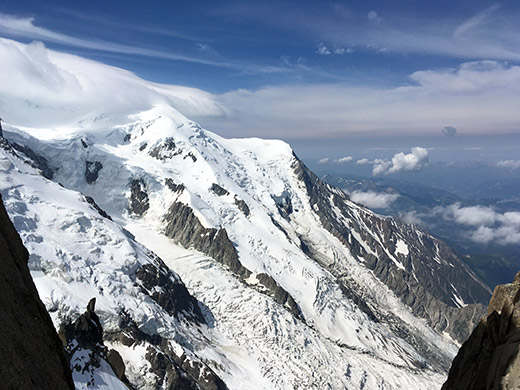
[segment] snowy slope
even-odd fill
[[[63,320],[81,312],[90,298],[96,297],[108,344],[122,355],[131,383],[143,389],[165,382],[153,364],[157,353],[189,373],[189,366],[223,379],[230,389],[353,388],[439,388],[457,346],[450,340],[469,332],[483,308],[475,303],[487,300],[487,290],[450,249],[424,232],[378,216],[350,201],[342,192],[324,184],[305,168],[285,142],[259,139],[225,139],[205,130],[178,112],[194,101],[216,109],[196,92],[148,83],[122,70],[34,46],[0,40],[0,50],[38,68],[43,60],[47,71],[39,74],[29,100],[0,89],[1,115],[15,125],[4,125],[4,134],[15,150],[0,149],[0,188],[8,211],[31,254],[30,267],[41,297],[58,327]],[[156,274],[167,274],[177,288],[166,292],[163,278],[155,277],[156,285],[143,287],[138,272],[150,263]],[[199,305],[191,298],[177,311],[168,310],[161,299],[184,292],[182,281],[162,261],[182,278]],[[124,86],[126,94],[110,101],[103,83],[108,77],[112,82],[107,89]],[[83,197],[91,197],[112,219],[104,218]],[[121,335],[133,334],[130,344]],[[48,179],[22,161],[27,160]],[[76,100],[68,100],[69,94],[79,94]],[[156,334],[161,342],[151,341]]]

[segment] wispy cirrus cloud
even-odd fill
[[[281,66],[251,64],[237,61],[229,61],[225,59],[217,60],[211,58],[199,57],[171,51],[163,51],[102,40],[94,40],[75,37],[67,34],[56,32],[46,28],[37,26],[34,18],[24,18],[0,13],[0,33],[6,35],[59,44],[76,48],[81,48],[114,53],[163,59],[174,61],[181,61],[237,70],[248,73],[262,73],[285,72],[289,71],[289,68]]]
[[[519,16],[516,7],[504,7],[497,5],[481,8],[472,7],[473,11],[467,10],[456,15],[447,12],[445,17],[432,17],[423,13],[403,12],[386,7],[380,10],[358,11],[344,7],[306,4],[288,13],[288,4],[278,2],[267,4],[256,4],[252,7],[239,4],[220,8],[218,14],[234,18],[283,31],[289,30],[315,42],[321,42],[326,47],[345,47],[364,51],[405,54],[424,54],[459,58],[467,60],[520,60],[520,27],[517,22]]]

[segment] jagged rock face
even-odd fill
[[[85,196],[85,200],[96,209],[96,210],[101,216],[110,220],[112,220],[111,216],[105,211],[101,208],[99,206],[92,197],[88,196]]]
[[[149,208],[149,200],[148,195],[146,190],[146,186],[145,182],[141,179],[133,179],[130,186],[131,193],[130,198],[130,208],[133,213],[139,216],[143,215]]]
[[[441,390],[495,390],[516,389],[520,388],[520,271],[511,284],[497,286],[490,301],[487,316],[483,317],[469,338],[462,346],[451,367],[447,381],[443,386]]]
[[[168,237],[180,243],[186,247],[192,247],[202,252],[218,261],[228,268],[230,271],[244,281],[251,275],[251,272],[241,264],[234,246],[230,240],[225,229],[205,228],[200,222],[194,214],[191,208],[180,202],[174,202],[165,216],[166,226],[163,233]],[[261,273],[255,276],[261,284],[255,287],[273,298],[276,302],[281,304],[298,317],[302,318],[301,312],[293,298],[270,276],[264,273]]]
[[[182,244],[186,247],[192,247],[214,258],[229,268],[231,272],[246,278],[252,273],[240,264],[240,262],[233,244],[228,237],[225,229],[205,228],[200,222],[194,214],[191,208],[180,202],[174,202],[170,207],[169,211],[164,217],[167,223],[164,230],[164,234],[168,237]]]
[[[200,323],[204,323],[205,321],[197,302],[189,293],[185,286],[174,279],[171,274],[162,263],[162,267],[158,267],[150,263],[142,266],[136,271],[136,278],[140,281],[142,289],[148,295],[164,309],[168,313],[173,316],[178,316],[182,314],[188,315],[194,320]]]
[[[102,163],[99,161],[88,161],[88,159],[85,163],[85,177],[87,184],[91,184],[95,183],[98,178],[99,172],[103,167]],[[84,142],[83,139],[82,142]]]
[[[183,152],[177,148],[173,138],[167,138],[164,142],[156,146],[149,151],[149,155],[160,160],[163,160],[171,158]]]
[[[0,375],[2,382],[0,387],[8,389],[74,389],[74,385],[66,356],[48,313],[40,300],[27,266],[28,253],[8,217],[0,196],[0,266],[2,271],[0,275],[0,303],[1,309],[0,334]]]
[[[158,335],[150,335],[142,331],[137,324],[126,315],[122,313],[120,325],[121,332],[109,332],[104,334],[104,340],[119,344],[132,348],[146,347],[143,364],[149,364],[149,372],[154,374],[153,380],[145,385],[141,383],[131,383],[136,388],[153,388],[191,390],[228,390],[227,386],[214,371],[201,361],[188,358],[188,356],[173,349],[169,340]],[[107,358],[114,371],[121,370],[121,362],[118,354],[110,360],[112,351],[108,351]]]
[[[103,339],[103,330],[98,316],[95,312],[95,298],[92,298],[88,304],[86,312],[81,315],[73,322],[65,322],[60,326],[59,335],[62,342],[69,354],[70,364],[76,382],[85,382],[84,377],[87,377],[86,381],[87,387],[95,387],[106,384],[96,376],[98,370],[103,371],[112,370],[117,377],[125,386],[116,382],[116,386],[124,388],[129,387],[129,382],[125,375],[125,367],[121,357],[117,351],[108,349],[104,344]],[[107,364],[111,368],[102,367]]]
[[[295,156],[293,168],[298,178],[303,182],[315,210],[323,226],[343,243],[355,255],[406,304],[410,307],[415,314],[426,319],[433,328],[440,332],[446,331],[453,339],[463,342],[485,311],[485,303],[489,297],[488,289],[447,245],[422,232],[415,227],[402,224],[391,218],[382,218],[364,209],[348,207],[348,196],[341,191],[326,184],[317,177]],[[400,241],[406,243],[406,250],[401,252],[397,246]],[[331,269],[334,274],[341,276],[341,270]],[[481,303],[465,305],[464,301]],[[312,252],[310,245],[305,244],[308,251]],[[286,209],[281,209],[281,213],[286,213]],[[457,291],[452,287],[458,285]]]
[[[229,191],[228,191],[219,185],[215,183],[213,183],[211,187],[211,191],[213,191],[216,195],[221,196],[225,196],[229,194]]]
[[[47,159],[41,155],[33,151],[29,146],[25,145],[21,145],[15,142],[9,142],[12,148],[24,154],[28,158],[28,162],[43,173],[41,174],[48,179],[52,179],[56,170],[51,166],[51,165]]]
[[[243,213],[247,218],[250,214],[250,210],[247,204],[244,200],[240,199],[236,196],[235,196],[234,200],[235,204],[239,209],[239,210],[243,212]]]

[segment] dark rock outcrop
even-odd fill
[[[86,312],[81,314],[74,322],[68,321],[61,324],[59,332],[59,336],[69,355],[72,370],[77,371],[83,374],[88,373],[93,373],[97,368],[101,367],[101,360],[106,361],[110,366],[118,378],[129,387],[131,387],[125,375],[125,367],[122,359],[118,352],[114,350],[110,350],[104,345],[103,338],[103,329],[98,316],[95,312],[95,298],[92,298],[88,304]],[[90,384],[94,386],[95,382]]]
[[[219,185],[215,183],[213,183],[210,189],[211,189],[212,193],[213,191],[216,195],[220,196],[224,196],[229,195],[229,191],[228,191]]]
[[[93,198],[89,196],[85,196],[85,200],[92,206],[94,207],[94,208],[101,216],[110,220],[112,220],[111,216],[98,205]]]
[[[149,152],[150,156],[160,160],[165,160],[173,157],[182,153],[182,150],[177,148],[173,138],[166,138],[163,142],[156,146],[152,148]]]
[[[46,178],[50,180],[52,179],[56,170],[49,162],[46,158],[39,154],[35,152],[29,147],[25,145],[21,145],[15,142],[9,142],[12,148],[24,154],[28,159],[26,162],[27,163],[35,168],[40,170],[42,175]]]
[[[0,332],[0,377],[2,381],[0,387],[7,389],[75,389],[65,351],[55,330],[50,317],[39,297],[27,265],[28,253],[13,225],[9,219],[0,196],[0,263],[1,267],[0,280],[0,305],[1,309]]]
[[[169,314],[173,316],[179,316],[180,313],[199,323],[204,323],[205,321],[197,301],[194,297],[190,295],[184,284],[180,280],[176,280],[166,266],[162,264],[160,267],[150,263],[142,266],[136,271],[136,278],[140,283],[141,289]]]
[[[227,267],[233,273],[241,277],[246,278],[252,273],[240,263],[237,253],[233,244],[229,239],[225,229],[205,228],[194,214],[190,207],[180,202],[174,202],[165,216],[167,223],[163,233],[168,237],[188,248],[191,247],[213,258]]]
[[[88,161],[87,159],[85,166],[85,178],[88,184],[91,184],[95,183],[98,178],[99,174],[99,172],[103,167],[102,163],[99,161]]]
[[[243,212],[243,213],[247,218],[250,214],[250,210],[247,204],[244,200],[240,199],[235,195],[234,201],[235,205],[239,208],[239,210]]]
[[[149,208],[149,200],[146,186],[145,182],[141,179],[132,179],[130,186],[131,193],[130,196],[130,208],[133,213],[141,217]]]
[[[483,317],[469,338],[462,346],[454,360],[447,380],[441,390],[493,390],[520,389],[520,271],[511,284],[497,286],[489,303],[487,316]]]
[[[186,187],[182,184],[176,184],[172,179],[168,178],[165,181],[166,186],[172,191],[177,193],[181,193],[185,188]]]
[[[223,265],[231,272],[237,276],[240,280],[244,281],[251,275],[251,271],[244,267],[241,263],[234,245],[229,238],[225,229],[205,228],[194,214],[190,207],[180,202],[174,202],[165,216],[167,223],[164,230],[164,234],[187,248],[191,247],[211,257]],[[260,282],[259,291],[273,298],[276,302],[282,305],[298,318],[302,318],[302,314],[295,301],[276,281],[266,274],[256,275]]]
[[[150,364],[150,371],[156,375],[148,384],[156,388],[174,390],[227,390],[227,387],[220,377],[206,364],[194,356],[190,358],[184,353],[179,354],[172,349],[171,342],[157,334],[150,335],[142,331],[134,321],[125,313],[121,313],[119,326],[122,331],[105,334],[104,338],[109,341],[116,343],[120,343],[128,347],[147,345],[145,358]],[[117,368],[112,361],[111,362],[115,373]]]

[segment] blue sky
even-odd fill
[[[217,93],[243,88],[257,88],[267,85],[319,83],[345,83],[352,85],[398,86],[409,83],[408,76],[418,70],[454,67],[462,62],[488,59],[516,63],[520,60],[520,46],[518,20],[520,8],[514,3],[495,3],[487,1],[360,1],[339,2],[321,1],[230,2],[210,1],[175,2],[167,1],[141,2],[124,2],[17,1],[3,0],[0,32],[4,36],[26,41],[39,38],[50,47],[78,54],[131,70],[148,80],[193,86]],[[17,26],[5,22],[8,18],[18,18]]]
[[[209,92],[214,100],[227,109],[221,116],[201,111],[190,113],[193,119],[225,136],[256,136],[281,138],[302,143],[326,139],[348,142],[356,138],[380,140],[399,136],[404,149],[419,144],[418,136],[443,136],[443,127],[450,126],[457,128],[457,136],[498,136],[507,142],[520,130],[520,23],[520,6],[517,2],[461,1],[276,1],[106,2],[34,1],[4,0],[0,8],[0,36],[24,42],[42,41],[48,48],[75,54],[129,70],[146,80],[194,87]]]

